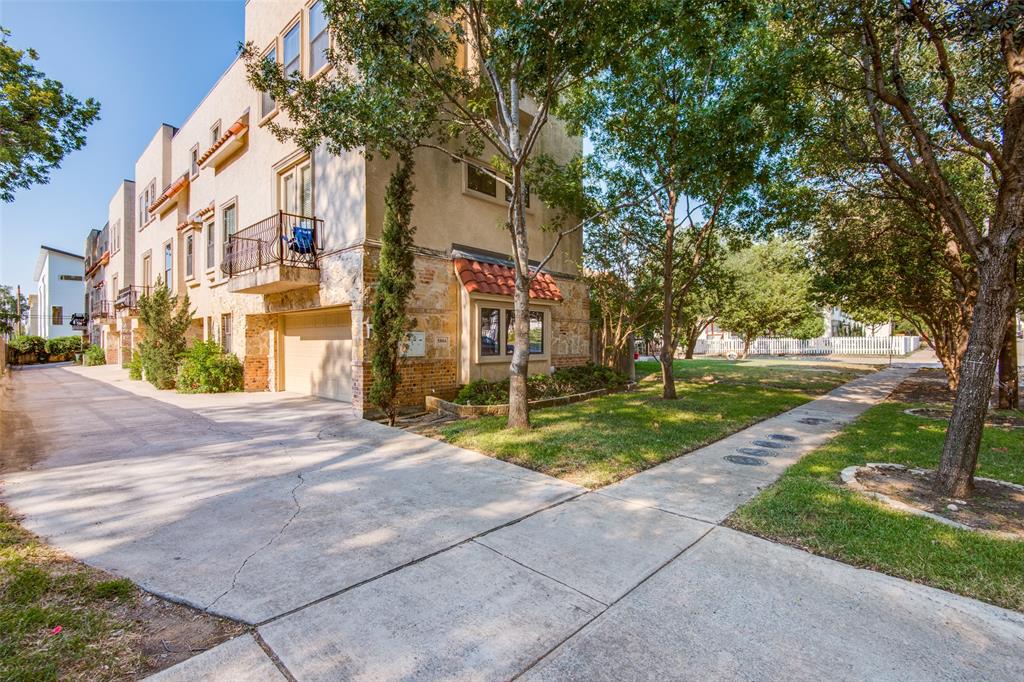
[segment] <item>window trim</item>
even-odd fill
[[[222,133],[222,126],[221,119],[217,119],[210,127],[210,145],[212,146],[220,137]]]
[[[222,263],[226,255],[227,241],[228,236],[225,230],[224,217],[225,210],[233,206],[235,209],[235,234],[239,229],[239,218],[240,214],[238,197],[236,196],[224,201],[218,208],[218,212],[216,218],[220,228],[219,232],[221,239],[221,253],[220,255]],[[225,273],[223,277],[228,277]]]
[[[297,174],[300,167],[308,164],[310,176],[311,210],[312,215],[303,217],[314,218],[316,213],[316,184],[315,163],[313,155],[303,152],[299,152],[288,157],[274,166],[275,196],[274,200],[277,210],[287,212],[283,196],[283,177],[292,172]]]
[[[174,293],[173,279],[174,275],[174,251],[173,240],[167,240],[162,244],[163,266],[161,273],[163,276],[164,284],[170,293]],[[168,254],[170,257],[170,268],[167,267],[168,261]]]
[[[500,304],[492,304],[486,305],[482,303],[477,306],[477,323],[476,328],[477,332],[476,347],[478,358],[485,358],[489,360],[502,357],[501,348],[501,337],[502,333],[501,326],[503,310]],[[484,311],[493,311],[497,313],[497,336],[493,353],[484,353],[483,343],[484,337],[483,333]]]
[[[198,177],[200,171],[199,158],[199,145],[197,142],[190,150],[190,178],[194,178]]]
[[[312,9],[317,3],[321,3],[321,14],[323,14],[322,0],[309,0],[304,9],[306,16],[305,27],[305,43],[306,51],[304,67],[307,79],[315,79],[319,77],[331,67],[330,61],[325,58],[325,64],[318,69],[314,71],[312,67],[313,55],[313,36],[309,33],[312,29],[311,14]],[[324,31],[327,35],[327,50],[331,50],[332,42],[329,23],[325,17],[325,26]]]
[[[271,98],[274,104],[273,108],[270,112],[264,113],[263,108],[263,99],[266,93],[261,91],[257,91],[258,100],[257,103],[257,109],[259,116],[258,126],[263,126],[277,115],[279,108],[275,99]],[[281,67],[281,51],[279,48],[279,37],[275,36],[271,44],[266,47],[261,55],[262,60],[267,60],[272,51],[274,54],[274,63]]]
[[[196,272],[195,263],[195,232],[191,230],[185,235],[184,254],[185,267],[184,268],[186,281],[194,280]]]
[[[506,195],[508,191],[508,187],[495,177],[495,195],[484,193],[469,187],[469,167],[473,166],[487,171],[496,176],[501,175],[491,165],[478,160],[468,160],[463,162],[464,169],[462,173],[462,193],[467,196],[482,200],[506,208],[509,204]],[[530,200],[533,194],[528,185],[527,188],[528,195],[524,206],[526,214],[532,214],[534,210]]]
[[[212,220],[206,221],[203,226],[203,232],[206,243],[204,244],[205,250],[205,270],[207,274],[214,272],[216,267],[216,243],[217,239],[216,220],[216,215]]]
[[[234,351],[225,343],[225,339],[231,339],[231,345],[233,345],[232,323],[233,323],[232,313],[228,312],[229,313],[221,313],[220,320],[220,327],[218,337],[218,341],[221,347],[224,352],[230,353]],[[226,320],[229,324],[224,324]]]
[[[301,76],[305,76],[304,62],[305,50],[303,50],[305,34],[304,12],[300,10],[285,26],[279,35],[280,51],[280,64],[282,68],[282,72],[287,78],[287,63],[283,60],[285,59],[284,50],[286,36],[293,30],[298,29],[298,45],[297,66],[295,70]]]
[[[507,343],[507,317],[514,313],[514,306],[507,296],[472,294],[469,302],[473,323],[470,330],[471,362],[478,365],[502,363],[507,364],[512,354],[505,351]],[[551,357],[550,333],[553,317],[554,302],[539,300],[531,300],[529,312],[542,314],[542,349],[540,353],[530,353],[530,362],[548,362]],[[482,346],[482,337],[481,333],[482,313],[483,309],[496,309],[500,310],[498,355],[482,355],[480,351]]]

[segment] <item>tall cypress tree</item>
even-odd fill
[[[414,286],[413,226],[411,220],[415,187],[412,179],[414,166],[412,150],[406,148],[398,151],[398,164],[389,180],[385,196],[385,211],[378,266],[378,281],[371,305],[372,336],[370,341],[372,381],[368,395],[370,401],[382,409],[387,417],[390,425],[394,425],[397,414],[396,398],[400,379],[399,365],[404,337],[411,324],[405,310]]]

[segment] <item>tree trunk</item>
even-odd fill
[[[674,311],[673,307],[674,269],[675,198],[670,196],[669,206],[670,210],[663,218],[665,226],[665,236],[663,270],[663,307],[662,346],[659,358],[661,364],[663,389],[663,399],[676,399],[677,395],[674,380],[674,374],[671,339],[673,338]]]
[[[1019,409],[1019,385],[1018,362],[1016,331],[1016,306],[1011,304],[1009,314],[1007,318],[999,360],[998,383],[999,383],[997,405],[1001,409]],[[1017,301],[1016,280],[1016,263],[1011,268],[1011,285],[1014,289],[1011,295],[1011,301]]]
[[[685,359],[692,360],[694,355],[696,345],[699,339],[699,333],[695,334],[691,334],[687,340],[687,344],[685,350]]]
[[[973,477],[995,374],[997,356],[1002,345],[1007,317],[1014,304],[1015,288],[1010,277],[1010,256],[1002,253],[989,255],[987,262],[979,263],[980,286],[966,351],[963,361],[952,413],[944,443],[935,486],[938,493],[948,497],[963,498],[969,495],[973,487]]]
[[[513,299],[514,303],[514,314],[513,327],[515,336],[510,371],[510,389],[507,428],[530,428],[527,386],[529,359],[529,275],[528,242],[523,199],[523,181],[521,168],[514,168],[512,174],[513,191],[511,212],[513,239],[513,245],[516,252],[516,286]]]

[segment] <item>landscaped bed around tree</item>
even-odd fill
[[[839,475],[844,468],[874,462],[901,464],[912,467],[934,469],[938,464],[946,423],[908,415],[903,411],[923,404],[889,401],[870,409],[829,444],[803,458],[788,470],[778,482],[732,515],[727,523],[734,528],[793,545],[824,556],[969,596],[1008,608],[1024,611],[1024,541],[1005,539],[985,533],[955,528],[930,519],[897,511],[840,484]],[[1024,438],[1020,430],[990,426],[985,428],[976,476],[1024,484]]]
[[[6,506],[0,503],[0,679],[14,681],[138,679],[197,654],[243,631],[243,626],[147,594],[125,579],[117,578],[77,562],[22,529]]]
[[[604,486],[719,439],[756,422],[798,406],[870,370],[868,368],[838,363],[762,360],[735,362],[711,359],[677,361],[675,365],[678,400],[662,400],[658,362],[637,363],[639,383],[635,391],[610,394],[579,403],[531,411],[532,430],[506,430],[503,417],[482,417],[451,422],[440,426],[434,434],[458,446],[473,449],[513,463],[592,488]]]

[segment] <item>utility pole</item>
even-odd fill
[[[20,283],[16,288],[16,316],[17,314],[16,323],[17,335],[21,335],[23,333],[22,326],[21,299],[21,294]]]

